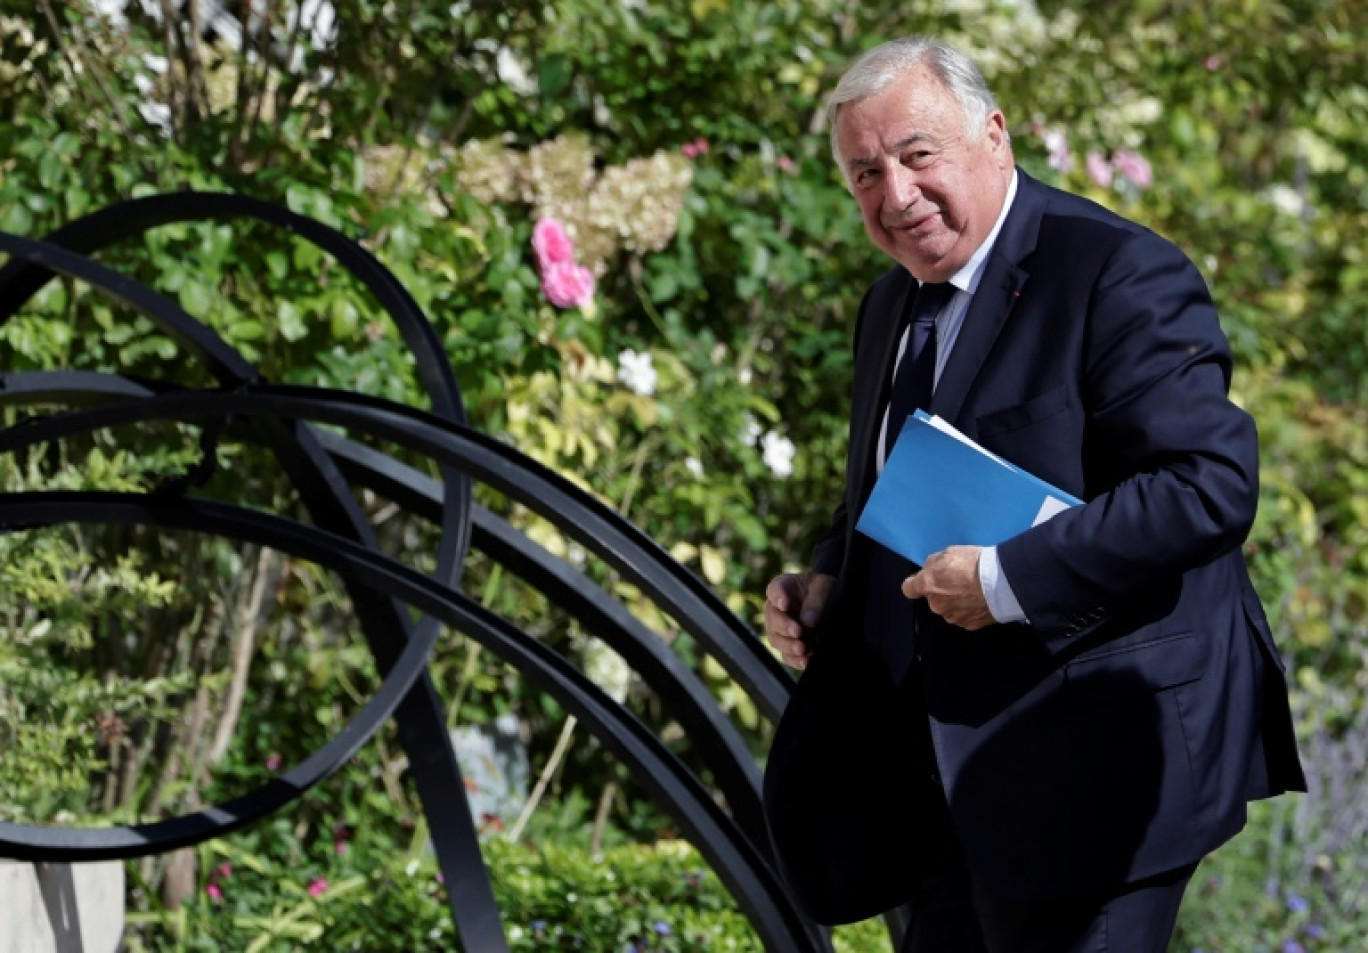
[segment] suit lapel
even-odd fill
[[[1018,264],[1034,250],[1044,207],[1045,189],[1018,169],[1018,187],[1012,206],[1000,232],[953,349],[939,380],[929,410],[950,421],[956,421],[967,396],[1028,280],[1030,274]]]
[[[870,325],[862,331],[869,340],[861,342],[860,350],[867,358],[857,355],[855,370],[857,375],[864,375],[857,381],[852,420],[855,428],[850,444],[852,453],[847,477],[848,483],[858,491],[852,498],[862,506],[874,479],[874,456],[884,409],[887,403],[895,360],[902,314],[916,282],[904,271],[898,276],[903,288],[894,296],[890,307],[869,314]]]

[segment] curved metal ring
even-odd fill
[[[465,596],[366,547],[283,518],[221,503],[181,499],[153,499],[141,494],[56,492],[12,494],[0,500],[0,525],[11,529],[71,522],[109,522],[208,532],[280,550],[312,561],[398,599],[470,635],[532,679],[580,719],[633,770],[714,867],[769,948],[799,951],[827,949],[824,934],[800,914],[772,867],[696,779],[645,726],[549,648]],[[131,835],[160,850],[190,834],[189,823],[200,824],[198,815],[121,830],[59,830],[0,824],[0,845],[26,847],[42,842],[49,857],[83,839],[107,848],[117,843],[126,850]],[[240,825],[234,822],[205,817],[217,834]],[[94,847],[84,851],[86,860],[102,856],[130,856],[128,852],[102,854]]]
[[[294,230],[333,254],[377,295],[415,350],[420,373],[429,379],[435,406],[449,416],[465,419],[458,388],[431,326],[393,275],[357,244],[325,226],[276,207],[239,196],[184,194],[141,199],[108,208],[54,232],[56,238],[88,251],[153,226],[203,213],[226,217],[250,215]],[[56,244],[0,234],[17,258],[0,270],[0,309],[1,322],[58,270],[124,300],[206,360],[212,373],[229,387],[256,376],[255,371],[217,335],[160,294]],[[464,889],[448,891],[448,901],[458,933],[467,943],[492,951],[508,949],[469,810],[427,811],[434,847],[444,875]],[[292,429],[268,418],[259,425],[317,523],[349,537],[373,543],[372,530],[317,442],[315,430],[302,424]],[[394,712],[401,743],[410,756],[414,781],[423,804],[466,804],[465,784],[445,730],[444,705],[426,671]],[[401,609],[363,588],[349,592],[381,673],[389,672],[406,638],[436,635],[436,621],[420,617],[416,626]],[[452,582],[460,575],[470,540],[470,483],[462,474],[444,469],[445,491],[436,572]]]

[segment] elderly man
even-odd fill
[[[940,42],[914,37],[873,48],[850,68],[829,100],[833,150],[873,242],[897,263],[866,292],[854,333],[855,369],[845,493],[806,573],[780,575],[767,588],[766,633],[787,663],[804,671],[777,734],[766,774],[766,800],[777,853],[795,893],[819,921],[842,922],[906,904],[912,913],[903,952],[1162,951],[1171,937],[1181,897],[1198,861],[1244,826],[1247,800],[1303,787],[1279,656],[1240,554],[1257,502],[1257,437],[1253,421],[1227,398],[1232,358],[1202,277],[1176,246],[1095,204],[1037,183],[1016,167],[1005,118],[973,63]],[[994,546],[953,545],[916,567],[853,530],[905,415],[918,406],[938,414],[997,454],[1086,501]]]

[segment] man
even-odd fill
[[[839,923],[906,903],[911,915],[904,952],[1161,951],[1168,945],[1183,892],[1198,860],[1244,826],[1247,800],[1304,788],[1279,657],[1240,554],[1257,502],[1257,439],[1253,421],[1227,398],[1232,359],[1203,279],[1174,245],[1094,204],[1043,185],[1016,168],[1004,116],[972,62],[940,43],[915,37],[884,44],[858,59],[829,101],[834,155],[859,205],[868,237],[898,263],[867,291],[855,329],[855,370],[845,494],[807,572],[781,575],[768,585],[766,635],[788,664],[805,671],[778,731],[766,773],[766,802],[780,863],[796,894],[817,919]],[[994,546],[952,546],[913,567],[853,529],[912,399],[1011,462],[1086,501]]]

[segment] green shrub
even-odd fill
[[[342,950],[449,951],[457,947],[441,880],[431,856],[384,858],[339,840],[294,863],[270,860],[226,841],[199,848],[204,876],[198,892],[179,911],[130,915],[129,953],[178,950],[285,950],[303,948]],[[759,953],[764,948],[729,894],[693,848],[680,840],[611,848],[598,857],[575,847],[514,845],[496,836],[483,844],[511,948],[515,951],[578,949],[589,951],[731,951]],[[872,953],[889,948],[882,923],[871,921],[837,930],[837,949],[843,953]]]

